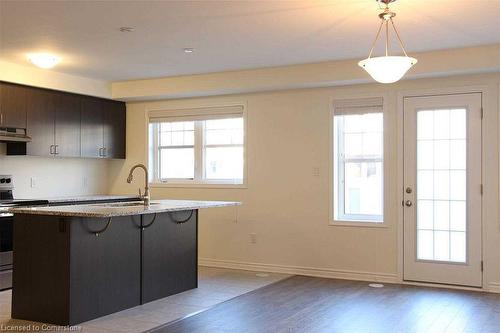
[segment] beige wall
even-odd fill
[[[103,194],[108,193],[108,165],[107,161],[82,159],[29,157],[17,156],[6,156],[5,151],[7,146],[0,142],[0,174],[13,174],[15,183],[15,198],[33,198],[90,194]],[[24,66],[0,61],[0,80],[46,88],[109,98],[111,94],[110,84],[106,82],[59,73],[54,71],[37,69],[31,66]],[[35,177],[35,187],[31,187],[30,178]]]
[[[425,89],[438,90],[445,87],[459,90],[466,86],[480,86],[485,89],[484,154],[486,162],[484,166],[485,196],[483,213],[485,262],[485,285],[492,290],[500,290],[500,229],[498,218],[498,89],[500,74],[483,75],[404,81],[394,85],[373,84],[330,88],[321,88],[165,101],[129,103],[127,107],[127,159],[125,163],[112,162],[110,167],[111,191],[118,193],[135,193],[143,181],[137,178],[133,185],[125,184],[126,174],[132,164],[146,161],[146,111],[150,109],[204,106],[208,104],[247,103],[248,117],[248,189],[152,188],[153,198],[225,200],[241,201],[243,205],[238,208],[225,208],[203,211],[200,216],[200,258],[205,264],[331,276],[390,281],[398,281],[401,277],[401,227],[400,188],[401,172],[398,166],[401,161],[400,143],[401,115],[397,107],[403,92]],[[380,228],[329,226],[330,179],[329,142],[330,107],[332,98],[374,95],[384,96],[386,105],[386,172],[387,186],[385,216],[387,227]],[[250,243],[250,233],[257,234],[257,244]],[[313,176],[313,170],[316,166],[320,171],[320,176]]]

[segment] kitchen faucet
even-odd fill
[[[127,183],[131,183],[133,179],[133,173],[136,168],[141,168],[144,170],[145,174],[145,188],[144,195],[141,195],[141,198],[146,206],[150,204],[150,198],[148,180],[149,182],[148,172],[147,168],[145,165],[141,164],[137,164],[132,167],[130,171],[127,179]],[[139,192],[140,194],[140,190],[139,188]]]

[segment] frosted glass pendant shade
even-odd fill
[[[373,79],[381,83],[392,83],[400,80],[413,65],[417,63],[417,59],[406,56],[382,56],[378,57],[373,57],[365,59],[359,62],[358,65],[368,72]]]

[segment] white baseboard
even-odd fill
[[[490,282],[489,281],[487,290],[490,292],[495,293],[500,293],[500,283],[494,282]]]
[[[399,282],[397,274],[368,272],[363,271],[339,270],[327,268],[321,268],[305,267],[257,263],[243,262],[204,258],[199,258],[199,265],[202,266],[246,270],[267,272],[309,276],[318,277],[342,279],[389,283],[397,283]]]

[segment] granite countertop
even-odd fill
[[[240,202],[210,201],[169,200],[152,200],[149,206],[145,206],[141,203],[133,202],[105,203],[95,204],[71,205],[26,207],[12,208],[8,210],[10,213],[19,214],[42,215],[46,215],[68,217],[85,217],[106,218],[118,216],[125,216],[149,214],[178,211],[219,207],[234,206],[242,205]]]
[[[80,196],[75,196],[57,197],[47,198],[46,200],[51,204],[59,204],[80,202],[105,201],[128,200],[132,201],[141,199],[136,195],[82,195]]]

